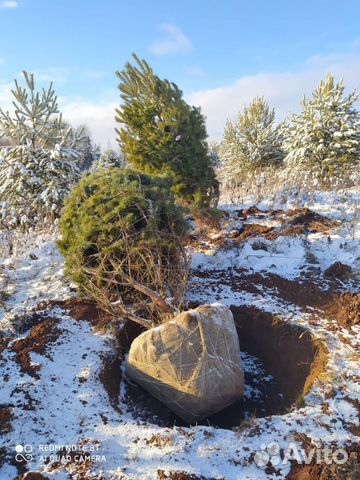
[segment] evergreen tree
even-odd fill
[[[99,158],[93,165],[91,169],[93,172],[97,171],[101,169],[118,168],[123,168],[126,166],[125,161],[122,154],[117,152],[110,148],[109,148],[103,152]]]
[[[284,156],[281,145],[280,129],[275,126],[275,114],[274,109],[270,109],[269,105],[263,97],[256,97],[253,101],[240,112],[236,124],[228,121],[225,128],[220,150],[223,167],[223,176],[226,182],[236,184],[244,179],[244,177],[255,176],[263,169],[269,167],[277,167],[282,161]]]
[[[219,156],[220,142],[219,142],[215,140],[210,140],[208,143],[208,154],[211,160],[212,165],[215,170],[220,167],[220,158]]]
[[[76,163],[79,153],[73,148],[77,140],[71,128],[63,128],[62,117],[58,110],[57,99],[51,83],[47,90],[43,89],[41,93],[35,91],[34,76],[23,71],[26,87],[21,87],[15,80],[15,89],[11,91],[15,99],[13,103],[15,110],[13,115],[0,109],[0,130],[2,135],[11,141],[11,145],[0,149],[1,162],[0,167],[0,202],[4,223],[13,224],[27,224],[56,214],[61,206],[64,198],[79,175]]]
[[[313,93],[310,100],[303,98],[302,103],[303,111],[299,114],[293,114],[290,118],[290,123],[284,131],[284,147],[288,153],[286,158],[287,172],[301,177],[304,182],[311,182],[316,185],[328,186],[342,178],[359,160],[360,146],[359,112],[354,109],[353,105],[357,97],[355,91],[346,96],[344,94],[345,87],[343,81],[335,83],[332,75],[328,75],[326,79],[322,81]]]
[[[92,142],[90,131],[87,126],[79,126],[75,132],[79,139],[76,144],[76,148],[79,152],[79,157],[77,163],[80,171],[89,171],[94,163],[98,162],[100,157],[100,147]]]
[[[181,207],[175,205],[174,195],[170,192],[168,180],[145,175],[126,169],[113,168],[108,170],[101,170],[84,176],[67,197],[60,221],[61,240],[58,246],[65,259],[65,271],[79,287],[81,292],[96,301],[99,305],[116,318],[129,318],[140,323],[147,328],[153,326],[152,322],[172,316],[175,310],[181,306],[187,282],[188,258],[180,239],[188,232]]]
[[[200,110],[190,106],[183,100],[181,91],[175,84],[157,77],[147,63],[133,55],[135,65],[127,64],[121,72],[117,72],[120,82],[119,87],[123,101],[121,108],[117,109],[116,120],[123,125],[117,132],[120,146],[130,164],[139,171],[149,174],[169,177],[172,181],[172,189],[184,203],[205,206],[209,205],[217,195],[218,186],[207,150],[205,122]]]
[[[221,143],[219,149],[219,153],[221,166],[220,175],[222,183],[226,186],[238,186],[243,176],[243,165],[241,159],[236,127],[229,119],[226,123]]]

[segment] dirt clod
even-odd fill
[[[40,473],[38,472],[26,472],[26,473],[17,478],[16,480],[48,480],[48,477],[46,477]]]
[[[265,237],[266,238],[269,233],[272,232],[273,228],[271,227],[266,226],[257,224],[255,223],[251,223],[253,224],[245,224],[240,235],[235,239],[238,243],[252,237],[261,236]]]
[[[158,479],[161,480],[215,480],[213,479],[208,479],[202,476],[198,476],[194,474],[190,474],[186,472],[182,471],[170,471],[167,475],[164,470],[159,470],[157,471],[158,475]]]
[[[324,275],[325,277],[329,278],[333,278],[342,280],[346,280],[351,274],[353,269],[349,266],[337,261],[325,270]]]
[[[29,334],[24,338],[16,341],[12,344],[11,349],[16,352],[16,358],[21,367],[21,371],[30,375],[38,379],[41,377],[38,372],[40,368],[38,365],[33,365],[29,353],[34,352],[42,355],[46,353],[48,346],[57,340],[61,332],[56,326],[59,322],[59,319],[51,317],[47,317],[42,319],[41,323],[33,326]]]
[[[10,407],[6,406],[0,406],[0,434],[4,434],[10,432],[11,430],[12,409]]]

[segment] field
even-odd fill
[[[74,287],[62,276],[63,261],[55,246],[57,229],[15,237],[4,236],[0,269],[2,320],[0,423],[2,437],[0,478],[53,479],[210,479],[297,479],[358,478],[359,472],[360,348],[359,299],[359,221],[356,211],[357,194],[354,190],[341,193],[318,193],[296,202],[265,200],[258,204],[223,204],[220,225],[193,224],[187,247],[192,257],[187,301],[190,308],[202,303],[220,302],[232,308],[239,336],[246,386],[245,399],[197,425],[187,425],[139,387],[124,378],[122,364],[131,342],[142,330],[130,322],[120,326],[90,303],[76,297]],[[15,461],[15,445],[28,445],[32,461]]]

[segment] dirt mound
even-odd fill
[[[45,476],[38,472],[26,472],[26,473],[20,476],[19,476],[14,480],[48,480],[48,477],[45,477]]]
[[[308,208],[301,208],[297,209],[286,211],[286,214],[291,219],[287,222],[291,225],[300,225],[307,231],[311,233],[321,232],[325,233],[339,225],[339,222],[332,220],[313,211]]]
[[[243,241],[249,238],[258,236],[262,236],[266,238],[267,238],[268,234],[273,231],[273,227],[270,227],[253,223],[251,224],[244,224],[243,228],[241,229],[240,234],[234,239],[238,242]]]
[[[260,216],[264,214],[265,212],[257,207],[258,206],[253,205],[253,206],[243,209],[239,211],[240,215],[242,215],[245,219],[250,216],[256,216],[254,215]]]
[[[324,275],[326,277],[332,279],[336,279],[345,280],[351,276],[352,272],[352,268],[349,266],[337,261],[325,270]]]
[[[340,326],[347,327],[351,327],[352,325],[356,325],[360,323],[360,299],[359,295],[354,293],[346,292],[341,293],[333,292],[330,296],[329,301],[325,304],[323,308],[327,315],[331,318],[335,318]]]
[[[29,334],[24,338],[16,341],[11,345],[10,349],[16,353],[16,358],[21,367],[21,371],[30,375],[38,379],[41,377],[38,373],[40,366],[31,364],[31,359],[29,354],[32,352],[44,355],[46,352],[49,345],[57,340],[61,332],[56,326],[59,322],[59,319],[51,317],[42,317],[41,323],[38,324],[32,327]]]
[[[333,229],[339,226],[339,222],[332,220],[313,211],[307,208],[301,208],[297,209],[289,210],[285,212],[279,210],[274,216],[275,218],[280,216],[279,220],[285,218],[279,230],[275,230],[266,237],[270,240],[274,240],[280,236],[296,236],[311,233],[328,233]]]
[[[249,207],[251,208],[239,211],[239,215],[246,221],[249,216],[255,216],[259,218],[271,217],[282,221],[281,227],[275,227],[257,224],[258,223],[245,223],[235,238],[236,241],[240,242],[252,237],[260,236],[268,240],[274,240],[282,236],[294,236],[303,235],[309,233],[327,233],[332,229],[339,225],[339,222],[331,220],[314,212],[307,208],[296,209],[285,212],[281,210],[273,210],[269,212],[263,212],[256,207]]]
[[[90,322],[94,326],[100,328],[108,326],[114,319],[110,314],[100,309],[93,301],[84,299],[78,297],[74,297],[64,301],[52,302],[51,306],[52,305],[58,305],[62,308],[69,311],[70,316],[76,320],[85,320]]]
[[[324,290],[317,284],[308,279],[304,278],[301,283],[297,280],[290,280],[276,274],[269,273],[262,275],[258,273],[254,274],[248,274],[240,269],[234,269],[235,274],[232,278],[232,288],[236,290],[254,292],[254,285],[260,286],[261,285],[273,290],[275,295],[279,296],[284,301],[289,302],[304,309],[312,308],[321,311],[322,316],[326,316],[331,320],[336,320],[340,326],[347,327],[360,323],[360,302],[358,294],[350,292],[345,292],[332,289]]]

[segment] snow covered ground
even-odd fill
[[[203,426],[166,428],[134,418],[124,401],[125,384],[121,383],[119,409],[115,409],[100,378],[104,356],[114,354],[114,337],[97,331],[86,319],[76,320],[61,307],[53,307],[44,313],[45,317],[55,322],[45,350],[31,351],[28,372],[17,356],[16,344],[29,338],[30,329],[19,333],[19,325],[40,301],[64,299],[72,295],[70,286],[63,276],[62,259],[54,244],[54,238],[40,238],[27,249],[4,260],[0,271],[6,282],[1,325],[13,337],[0,356],[2,384],[0,394],[0,407],[11,412],[10,427],[4,429],[1,442],[0,479],[14,479],[20,470],[14,455],[27,453],[16,445],[27,446],[31,459],[23,469],[41,472],[49,479],[115,479],[134,480],[163,478],[161,472],[185,472],[210,479],[242,480],[283,479],[291,470],[290,454],[303,461],[304,438],[322,455],[321,447],[330,447],[332,456],[339,448],[346,447],[348,452],[360,443],[359,403],[360,399],[360,325],[342,326],[327,317],[324,310],[303,307],[280,295],[277,287],[261,282],[253,289],[234,289],[234,279],[250,275],[252,279],[275,275],[287,282],[302,282],[304,278],[321,277],[323,290],[330,289],[331,285],[322,275],[336,260],[352,267],[353,277],[340,280],[338,288],[348,292],[354,292],[358,286],[360,225],[354,219],[354,193],[347,197],[319,194],[308,208],[342,222],[330,231],[291,236],[279,236],[274,240],[253,236],[239,243],[232,241],[219,244],[218,239],[241,227],[244,222],[270,225],[277,229],[282,223],[278,218],[250,216],[240,221],[236,212],[245,206],[226,206],[229,216],[221,232],[192,246],[192,276],[187,297],[190,301],[211,303],[218,301],[228,305],[247,305],[276,314],[283,320],[306,328],[327,347],[329,354],[326,370],[303,400],[301,408],[292,408],[286,414],[252,419],[239,428],[232,430]],[[78,446],[75,453],[50,451],[59,445]],[[249,369],[253,360],[245,355],[246,364]],[[261,209],[276,208],[263,202]],[[64,455],[60,458],[44,459],[52,455]],[[286,210],[293,205],[275,205]],[[85,460],[81,455],[93,455]]]

